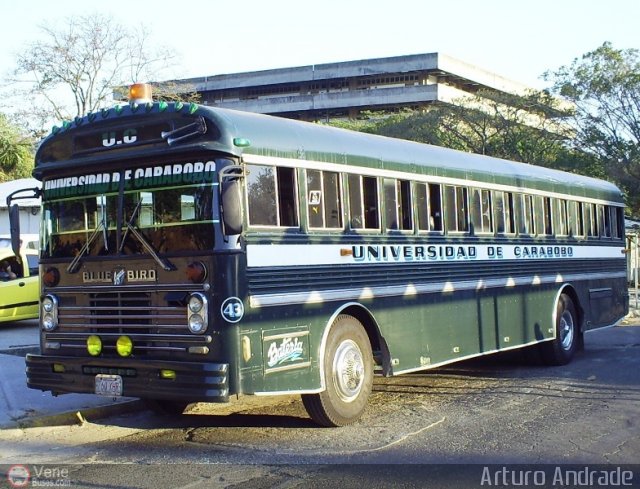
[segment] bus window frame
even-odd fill
[[[421,234],[444,235],[445,222],[444,217],[443,185],[439,183],[420,181],[416,181],[414,185],[413,199],[415,202],[414,217],[415,215],[414,225],[416,233]],[[420,202],[418,198],[418,186],[424,187],[425,193],[425,207],[420,206]],[[434,188],[438,188],[438,195],[439,207],[435,212],[433,208],[433,201],[434,197],[432,191]],[[426,217],[427,223],[427,229],[423,229],[420,225],[421,217]],[[434,213],[439,210],[439,229],[436,224]],[[426,212],[426,216],[423,216],[423,212]]]
[[[290,232],[301,229],[300,201],[299,194],[300,185],[298,172],[295,167],[282,166],[266,164],[247,163],[245,169],[245,174],[250,175],[250,167],[267,167],[273,169],[274,198],[275,206],[276,224],[252,224],[250,216],[251,212],[250,202],[249,179],[245,177],[244,191],[245,195],[244,200],[246,208],[246,229],[284,231]],[[284,226],[280,224],[281,220],[281,211],[280,206],[281,201],[278,169],[281,168],[291,171],[293,176],[292,195],[294,200],[293,207],[296,214],[297,225],[289,226]]]

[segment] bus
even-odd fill
[[[436,367],[482,355],[525,347],[537,350],[548,365],[565,365],[582,346],[584,332],[616,324],[628,311],[624,242],[624,204],[620,190],[608,182],[531,165],[309,123],[194,104],[136,99],[56,126],[37,151],[34,176],[42,182],[40,353],[26,356],[28,387],[58,394],[75,393],[142,398],[157,410],[178,414],[193,402],[224,402],[241,395],[300,394],[310,418],[322,426],[340,426],[356,422],[365,410],[375,375],[392,376]]]

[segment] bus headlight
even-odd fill
[[[187,318],[188,327],[191,333],[196,334],[201,334],[206,331],[208,324],[208,302],[206,297],[200,293],[192,293],[189,299],[187,310],[188,315]]]
[[[190,312],[195,313],[199,313],[203,308],[204,304],[202,298],[196,295],[192,295],[190,298],[189,303],[189,308]]]
[[[189,317],[188,324],[189,329],[192,333],[197,334],[202,333],[206,328],[204,320],[199,314],[193,314]]]
[[[57,327],[58,323],[58,301],[56,296],[52,295],[46,295],[41,304],[41,324],[43,329],[47,331],[52,331]]]

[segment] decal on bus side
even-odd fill
[[[265,373],[267,373],[304,367],[310,365],[308,330],[272,335],[263,337],[263,356],[265,363]]]

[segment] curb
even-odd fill
[[[15,428],[33,428],[72,425],[77,424],[81,425],[88,421],[98,420],[107,417],[146,410],[147,408],[144,402],[140,400],[131,400],[109,405],[99,406],[77,410],[47,415],[43,415],[17,420],[13,423],[0,427],[0,429]]]

